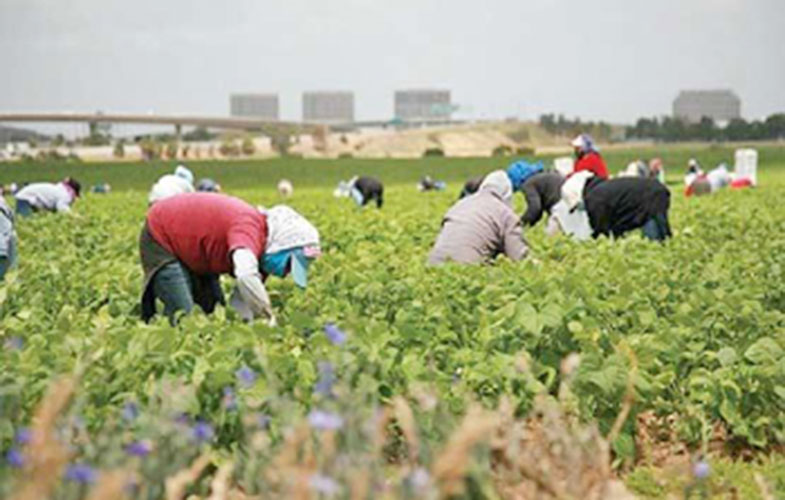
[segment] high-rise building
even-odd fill
[[[704,117],[710,118],[717,122],[727,122],[736,118],[741,118],[741,100],[732,90],[694,90],[692,91],[682,91],[673,102],[673,114],[675,118],[679,118],[691,123],[697,123]]]
[[[354,121],[354,93],[345,91],[318,91],[303,93],[302,115],[305,122],[328,123],[350,123]]]
[[[449,90],[424,89],[414,89],[396,91],[394,98],[395,118],[407,122],[423,122],[446,121],[450,121],[453,108],[451,102],[451,94]]]
[[[232,94],[230,97],[230,115],[234,117],[257,118],[268,120],[279,120],[279,100],[277,94],[252,93],[244,93],[242,94]]]

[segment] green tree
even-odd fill
[[[256,151],[256,147],[251,137],[245,137],[242,141],[241,148],[242,154],[248,156],[253,155]]]
[[[116,158],[124,158],[125,154],[124,140],[118,140],[115,144],[113,152],[113,156]]]

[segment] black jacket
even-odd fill
[[[544,212],[550,213],[551,208],[561,200],[561,188],[565,179],[558,172],[543,172],[534,175],[525,181],[521,188],[527,203],[527,209],[521,218],[521,222],[525,225],[533,226],[540,220]]]
[[[666,221],[670,203],[670,193],[667,188],[655,179],[627,177],[604,181],[595,177],[588,181],[584,189],[584,202],[595,237],[602,235],[612,235],[616,238],[629,231],[640,228],[655,216],[664,216]],[[671,235],[668,227],[667,234]]]
[[[359,177],[355,182],[354,187],[359,190],[363,197],[363,206],[375,198],[377,207],[381,208],[383,201],[383,184],[378,180],[371,177]]]

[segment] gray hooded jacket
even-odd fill
[[[522,228],[519,218],[510,205],[512,193],[512,186],[505,172],[497,171],[488,175],[477,193],[460,200],[448,211],[443,220],[441,231],[429,256],[429,264],[435,265],[448,261],[467,263],[478,263],[492,261],[498,254],[504,254],[513,261],[521,260],[528,252],[528,246],[522,235]]]

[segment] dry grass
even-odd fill
[[[429,476],[425,472],[416,414],[406,399],[398,397],[378,413],[367,433],[369,447],[364,452],[352,454],[353,471],[342,474],[341,494],[356,500],[371,498],[395,498],[399,491],[417,498],[448,497],[465,494],[470,476],[493,488],[499,497],[514,499],[625,499],[631,497],[612,473],[609,441],[593,426],[582,425],[553,398],[543,395],[535,401],[535,409],[527,419],[516,419],[511,402],[503,401],[495,412],[472,406],[431,463]],[[212,459],[205,453],[165,481],[166,500],[182,500],[193,483],[210,481],[210,500],[245,500],[265,498],[309,499],[319,495],[311,482],[319,471],[330,471],[349,457],[336,431],[314,432],[305,421],[286,430],[281,445],[273,449],[270,440],[260,440],[261,451],[270,452],[271,461],[257,473],[266,480],[261,496],[249,497],[233,479],[236,463],[229,461],[207,474]],[[37,500],[53,495],[69,457],[66,446],[56,438],[56,422],[70,400],[74,390],[73,379],[62,379],[54,384],[36,412],[32,430],[32,439],[26,454],[31,457],[12,500]],[[98,482],[89,492],[88,500],[123,498],[126,486],[133,477],[132,470],[103,471]],[[404,440],[406,447],[405,459],[390,461],[385,445],[391,437]],[[628,394],[611,435],[615,435],[629,414],[632,398]],[[428,483],[424,486],[404,486],[416,473]],[[767,485],[762,481],[759,486],[765,497]]]
[[[69,403],[74,393],[75,382],[73,378],[66,377],[59,380],[51,385],[48,392],[40,404],[33,419],[30,442],[25,451],[28,461],[24,469],[22,477],[11,497],[12,500],[40,500],[50,496],[60,479],[69,458],[69,453],[66,447],[56,436],[56,423],[59,416]]]

